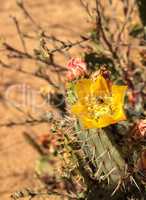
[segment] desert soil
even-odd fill
[[[13,192],[18,191],[24,188],[37,188],[41,184],[36,179],[34,171],[36,160],[38,159],[39,155],[35,149],[28,143],[24,137],[23,132],[28,131],[34,134],[42,134],[48,132],[48,125],[44,123],[35,126],[23,125],[8,127],[4,126],[5,123],[10,122],[15,122],[19,123],[24,121],[24,114],[1,98],[0,103],[0,175],[0,200],[8,200]],[[37,23],[41,24],[47,30],[48,34],[57,36],[67,41],[67,40],[76,41],[82,33],[86,33],[89,29],[89,25],[87,22],[87,17],[85,12],[81,5],[79,0],[25,0],[25,5]],[[6,42],[23,51],[23,49],[14,24],[10,16],[15,16],[21,25],[22,30],[26,33],[31,34],[32,32],[32,24],[24,15],[17,5],[15,0],[0,0],[0,34],[1,40],[6,40]],[[42,86],[48,84],[44,80],[20,73],[13,69],[5,69],[0,63],[0,97],[6,96],[9,89],[14,85],[19,85],[26,84],[37,91]],[[28,60],[22,61],[15,59],[16,60],[6,59],[5,52],[1,50],[0,53],[0,60],[9,64],[14,68],[22,64],[27,71],[35,71],[36,63]],[[38,45],[38,44],[31,40],[27,40],[27,49],[31,50]],[[67,60],[57,54],[57,58],[60,63],[65,66]],[[74,50],[72,54],[76,55],[78,51]]]

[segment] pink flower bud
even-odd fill
[[[139,93],[135,91],[129,90],[128,94],[127,92],[128,96],[128,99],[132,106],[133,107],[135,107],[137,100],[138,102],[138,97]]]
[[[67,66],[68,70],[66,74],[67,80],[71,81],[85,75],[87,72],[87,70],[86,63],[79,58],[73,58],[68,62]]]
[[[130,133],[132,138],[135,140],[140,140],[146,137],[146,119],[144,120],[140,120],[137,122],[136,123],[132,129],[131,133]]]
[[[146,136],[146,119],[144,120],[140,120],[138,124],[137,125],[140,133],[143,137]]]

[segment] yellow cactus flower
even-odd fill
[[[75,92],[77,96],[78,100],[77,101],[71,108],[72,112],[79,118],[84,128],[100,128],[105,127],[111,124],[113,124],[126,119],[123,108],[124,102],[124,98],[127,87],[126,85],[115,85],[109,84],[109,80],[108,82],[102,75],[99,75],[96,80],[87,79],[83,79],[78,81],[75,86]]]

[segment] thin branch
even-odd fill
[[[23,47],[24,52],[27,53],[27,51],[25,41],[23,37],[23,35],[20,28],[18,20],[15,18],[17,17],[11,16],[12,20],[13,20],[17,30],[19,37]]]
[[[68,194],[64,194],[60,192],[56,191],[52,191],[54,190],[52,188],[50,192],[49,190],[45,192],[38,191],[34,191],[29,189],[27,189],[24,191],[15,192],[15,193],[11,195],[11,198],[14,200],[20,199],[21,198],[30,197],[30,199],[32,199],[36,197],[42,196],[46,195],[45,196],[55,195],[68,198],[68,199],[77,200],[77,197],[74,197]]]
[[[30,20],[33,25],[36,25],[34,26],[38,29],[36,30],[40,30],[38,31],[42,30],[42,27],[35,21],[26,8],[24,4],[23,0],[17,0],[17,4],[23,12],[26,17]]]
[[[20,126],[29,125],[33,126],[41,123],[47,123],[49,122],[45,119],[41,119],[43,118],[39,119],[26,119],[25,121],[17,122],[10,121],[8,122],[0,123],[0,127],[9,127],[12,128],[10,127]]]
[[[32,73],[25,71],[22,69],[21,68],[17,69],[12,68],[12,66],[5,63],[1,60],[0,61],[1,66],[0,67],[5,67],[3,68],[14,70],[21,73],[32,76],[43,79],[44,80],[45,80],[53,86],[53,87],[58,88],[58,86],[54,83],[52,81],[46,74],[42,74],[37,72],[33,73]],[[58,72],[57,70],[56,72]]]
[[[100,30],[101,35],[103,38],[103,39],[107,46],[109,50],[112,54],[115,59],[119,58],[118,57],[116,52],[115,52],[111,43],[107,37],[102,24],[102,19],[100,9],[99,5],[100,7],[100,3],[99,0],[96,0],[96,9],[97,15],[96,19],[97,33],[99,29],[99,32]]]
[[[21,58],[25,58],[29,59],[38,60],[48,65],[55,65],[55,67],[60,67],[62,66],[57,66],[59,65],[53,63],[48,60],[44,60],[36,56],[34,56],[28,53],[24,52],[21,51],[13,47],[5,42],[4,44],[3,42],[3,44],[6,49],[7,50],[15,54],[9,57]],[[60,47],[53,49],[48,49],[46,48],[48,55],[50,55],[50,58],[54,53],[59,52],[65,50],[67,51],[68,50],[85,42],[90,40],[91,38],[89,37],[81,36],[81,40],[74,42],[62,42],[62,45]]]
[[[65,42],[58,40],[56,41],[58,41],[63,44],[61,46],[54,49],[47,49],[46,47],[46,49],[48,53],[49,54],[53,54],[57,52],[62,52],[64,50],[68,51],[70,49],[83,43],[90,40],[92,38],[89,37],[81,36],[82,39],[73,43],[74,42]],[[55,38],[54,38],[55,40],[57,39]]]
[[[89,4],[83,0],[80,0],[80,2],[83,7],[91,19],[93,19],[93,15],[91,13],[89,8]]]
[[[131,10],[130,7],[128,12],[127,10],[127,15],[125,21],[123,23],[123,25],[122,25],[117,37],[117,43],[116,41],[117,45],[115,49],[115,51],[118,51],[119,45],[118,45],[120,40],[121,40],[122,35],[125,29],[125,28],[129,21],[129,19],[131,16],[134,10],[136,3],[135,5],[135,0],[133,4],[131,7]]]
[[[36,138],[35,134],[31,134],[27,132],[23,132],[23,134],[25,138],[28,142],[32,144],[32,145],[37,151],[40,155],[45,155],[49,152],[47,151],[43,148],[41,144],[38,143]]]
[[[35,57],[26,52],[24,52],[15,48],[9,44],[5,42],[4,41],[3,45],[5,48],[5,49],[14,54],[14,58],[15,56],[21,58],[36,59]]]

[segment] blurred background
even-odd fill
[[[144,1],[126,0],[107,0],[100,1],[100,9],[97,9],[95,0],[8,0],[1,0],[0,3],[0,186],[0,199],[5,200],[10,199],[11,194],[16,193],[16,198],[24,195],[15,192],[28,188],[39,188],[44,187],[44,182],[53,187],[58,187],[62,190],[67,187],[69,191],[69,186],[55,185],[54,176],[59,165],[58,159],[50,157],[55,155],[57,146],[56,141],[50,134],[50,130],[55,132],[53,127],[48,123],[51,117],[52,112],[57,120],[64,116],[66,107],[64,99],[66,81],[65,73],[68,60],[74,57],[83,57],[87,64],[90,71],[95,71],[102,65],[108,65],[112,72],[112,79],[129,86],[127,97],[130,103],[127,107],[130,122],[145,117],[145,99],[146,95],[145,86],[146,82],[145,80],[146,72],[145,67],[146,51],[145,47],[146,33],[145,27],[146,23]],[[51,177],[42,176],[44,168]],[[41,155],[48,157],[41,160]],[[55,196],[54,199],[59,198]]]
[[[36,188],[39,184],[34,173],[35,164],[39,154],[33,146],[29,144],[23,134],[24,131],[28,131],[34,134],[34,135],[48,133],[49,128],[47,123],[43,123],[32,124],[26,123],[26,119],[25,114],[29,112],[39,116],[40,111],[33,109],[29,100],[22,106],[22,102],[26,96],[30,99],[33,91],[33,94],[34,101],[37,101],[39,105],[42,100],[39,94],[40,87],[46,86],[47,82],[42,78],[36,77],[32,75],[40,64],[34,60],[28,59],[18,59],[16,58],[10,59],[4,49],[1,46],[0,57],[0,82],[0,146],[0,185],[1,183],[0,192],[0,199],[6,200],[10,198],[10,194],[14,191],[28,187]],[[80,35],[88,30],[89,26],[86,20],[86,12],[82,7],[79,0],[70,1],[66,0],[24,0],[25,6],[37,25],[40,24],[46,31],[48,35],[51,35],[67,40],[75,41],[80,38]],[[33,49],[37,48],[39,44],[36,38],[36,31],[39,36],[39,32],[34,25],[33,27],[33,22],[28,18],[19,6],[19,1],[11,0],[0,1],[0,39],[2,43],[4,41],[20,51],[24,51],[13,16],[17,19],[21,29],[26,35],[30,35],[26,39],[26,49],[33,53]],[[65,66],[67,61],[62,55],[55,55],[60,65]],[[44,109],[48,111],[53,109],[48,106],[42,106],[41,113]],[[49,72],[53,82],[57,79],[53,73]],[[8,94],[10,103],[5,101],[4,97]],[[19,68],[27,73],[20,72],[17,70]],[[16,105],[10,104],[15,102],[18,106],[16,109]],[[73,53],[77,55],[77,50]],[[14,121],[16,124],[12,125]],[[20,107],[23,110],[19,110]]]

